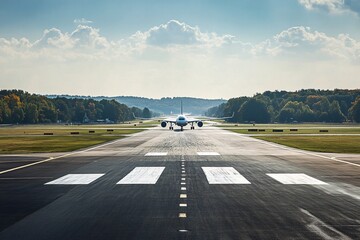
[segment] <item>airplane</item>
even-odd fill
[[[183,109],[182,100],[181,103],[181,111],[180,115],[177,116],[177,118],[172,118],[164,119],[161,123],[161,127],[165,128],[166,127],[168,123],[170,123],[169,130],[174,130],[173,125],[180,126],[180,131],[183,131],[183,127],[188,126],[186,125],[191,124],[191,130],[194,130],[195,128],[194,124],[197,124],[198,127],[202,127],[203,125],[203,121],[199,119],[190,118],[183,114]],[[212,120],[219,119],[226,119],[231,118],[234,116],[234,112],[233,115],[231,117],[215,118],[208,118]]]

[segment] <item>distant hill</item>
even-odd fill
[[[207,99],[187,97],[176,97],[172,98],[168,97],[159,99],[146,98],[142,97],[126,96],[117,96],[113,97],[99,96],[94,97],[90,96],[66,95],[47,95],[47,97],[52,98],[60,97],[73,98],[79,98],[99,100],[105,99],[110,100],[114,99],[115,100],[130,107],[136,107],[141,108],[148,107],[151,111],[156,112],[163,114],[168,114],[172,113],[176,114],[180,113],[180,102],[183,101],[183,109],[185,113],[196,115],[202,115],[210,108],[227,102],[227,100],[221,99]]]

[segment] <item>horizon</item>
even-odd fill
[[[253,97],[258,94],[263,94],[263,93],[268,91],[273,92],[280,92],[284,91],[290,93],[295,93],[304,90],[328,91],[333,91],[340,90],[338,91],[347,90],[353,91],[360,90],[360,88],[353,88],[349,89],[343,88],[323,89],[307,88],[308,89],[302,88],[304,89],[292,90],[287,90],[283,89],[279,90],[266,90],[262,92],[258,92],[251,95],[240,95],[229,98],[206,98],[187,96],[165,96],[158,98],[154,98],[145,96],[117,95],[110,96],[102,95],[91,95],[73,94],[63,93],[59,94],[47,93],[38,93],[32,92],[22,89],[0,89],[1,92],[3,90],[8,91],[17,90],[27,92],[31,94],[46,96],[64,96],[75,97],[98,98],[105,97],[107,98],[126,97],[143,98],[153,100],[160,100],[166,98],[172,98],[170,99],[179,98],[192,98],[196,99],[213,100],[224,100],[228,101],[229,99],[243,97],[249,97],[249,98]]]

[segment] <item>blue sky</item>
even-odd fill
[[[93,95],[141,95],[151,97],[174,96],[186,95],[215,98],[220,97],[226,98],[252,94],[273,88],[293,90],[301,88],[353,88],[358,86],[354,77],[343,75],[347,72],[357,75],[360,61],[360,3],[356,0],[273,0],[211,1],[207,0],[189,1],[153,1],[65,0],[61,1],[49,0],[0,0],[0,84],[0,88],[21,88],[32,92],[45,93],[63,93]],[[120,87],[121,91],[115,91],[113,87],[105,87],[99,88],[96,78],[104,77],[109,85]],[[192,84],[195,88],[190,90],[186,87],[175,87],[175,81],[184,81],[184,85]],[[75,82],[80,86],[87,84],[87,88],[74,88],[70,84]],[[125,82],[135,82],[126,89],[121,88]],[[59,86],[60,79],[74,79],[63,83]],[[167,85],[161,90],[150,86]],[[201,86],[207,86],[208,90],[204,92]],[[83,70],[91,68],[91,74]],[[219,79],[222,84],[219,92]],[[213,69],[219,69],[220,74]]]
[[[236,35],[248,40],[263,40],[284,29],[294,26],[302,25],[311,27],[331,34],[348,33],[355,37],[360,37],[359,29],[360,23],[359,17],[342,14],[329,14],[325,11],[307,11],[297,0],[244,0],[240,1],[232,0],[217,1],[201,0],[194,1],[188,0],[177,1],[161,0],[153,1],[125,0],[119,1],[99,0],[84,0],[80,1],[68,0],[57,1],[53,0],[0,0],[0,32],[2,37],[26,36],[37,39],[44,29],[54,27],[69,31],[73,29],[74,25],[73,20],[83,18],[93,21],[93,25],[101,29],[104,35],[110,38],[124,37],[138,30],[145,30],[153,26],[161,24],[173,19],[185,22],[191,25],[198,25],[205,31]]]

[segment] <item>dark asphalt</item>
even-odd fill
[[[0,174],[0,239],[194,239],[360,239],[360,166],[347,164],[351,163],[360,164],[360,155],[343,156],[346,162],[333,161],[332,155],[320,155],[314,154],[283,147],[211,127],[205,127],[194,131],[189,130],[182,132],[159,129],[149,130],[115,142],[111,144],[14,171]],[[209,184],[201,167],[233,167],[252,184]],[[156,184],[116,185],[119,181],[132,171],[135,167],[166,167]],[[326,185],[285,185],[266,175],[269,173],[303,173],[328,184]],[[92,183],[84,185],[46,185],[44,184],[68,174],[92,174],[105,174]],[[0,171],[47,159],[45,155],[41,157],[32,155],[24,156],[0,156]],[[218,152],[219,156],[198,156],[196,152]],[[143,156],[150,152],[168,152],[167,156]],[[186,203],[188,207],[180,207],[179,203]],[[180,198],[180,194],[187,194],[187,198]],[[187,217],[179,217],[179,213],[185,213]]]

